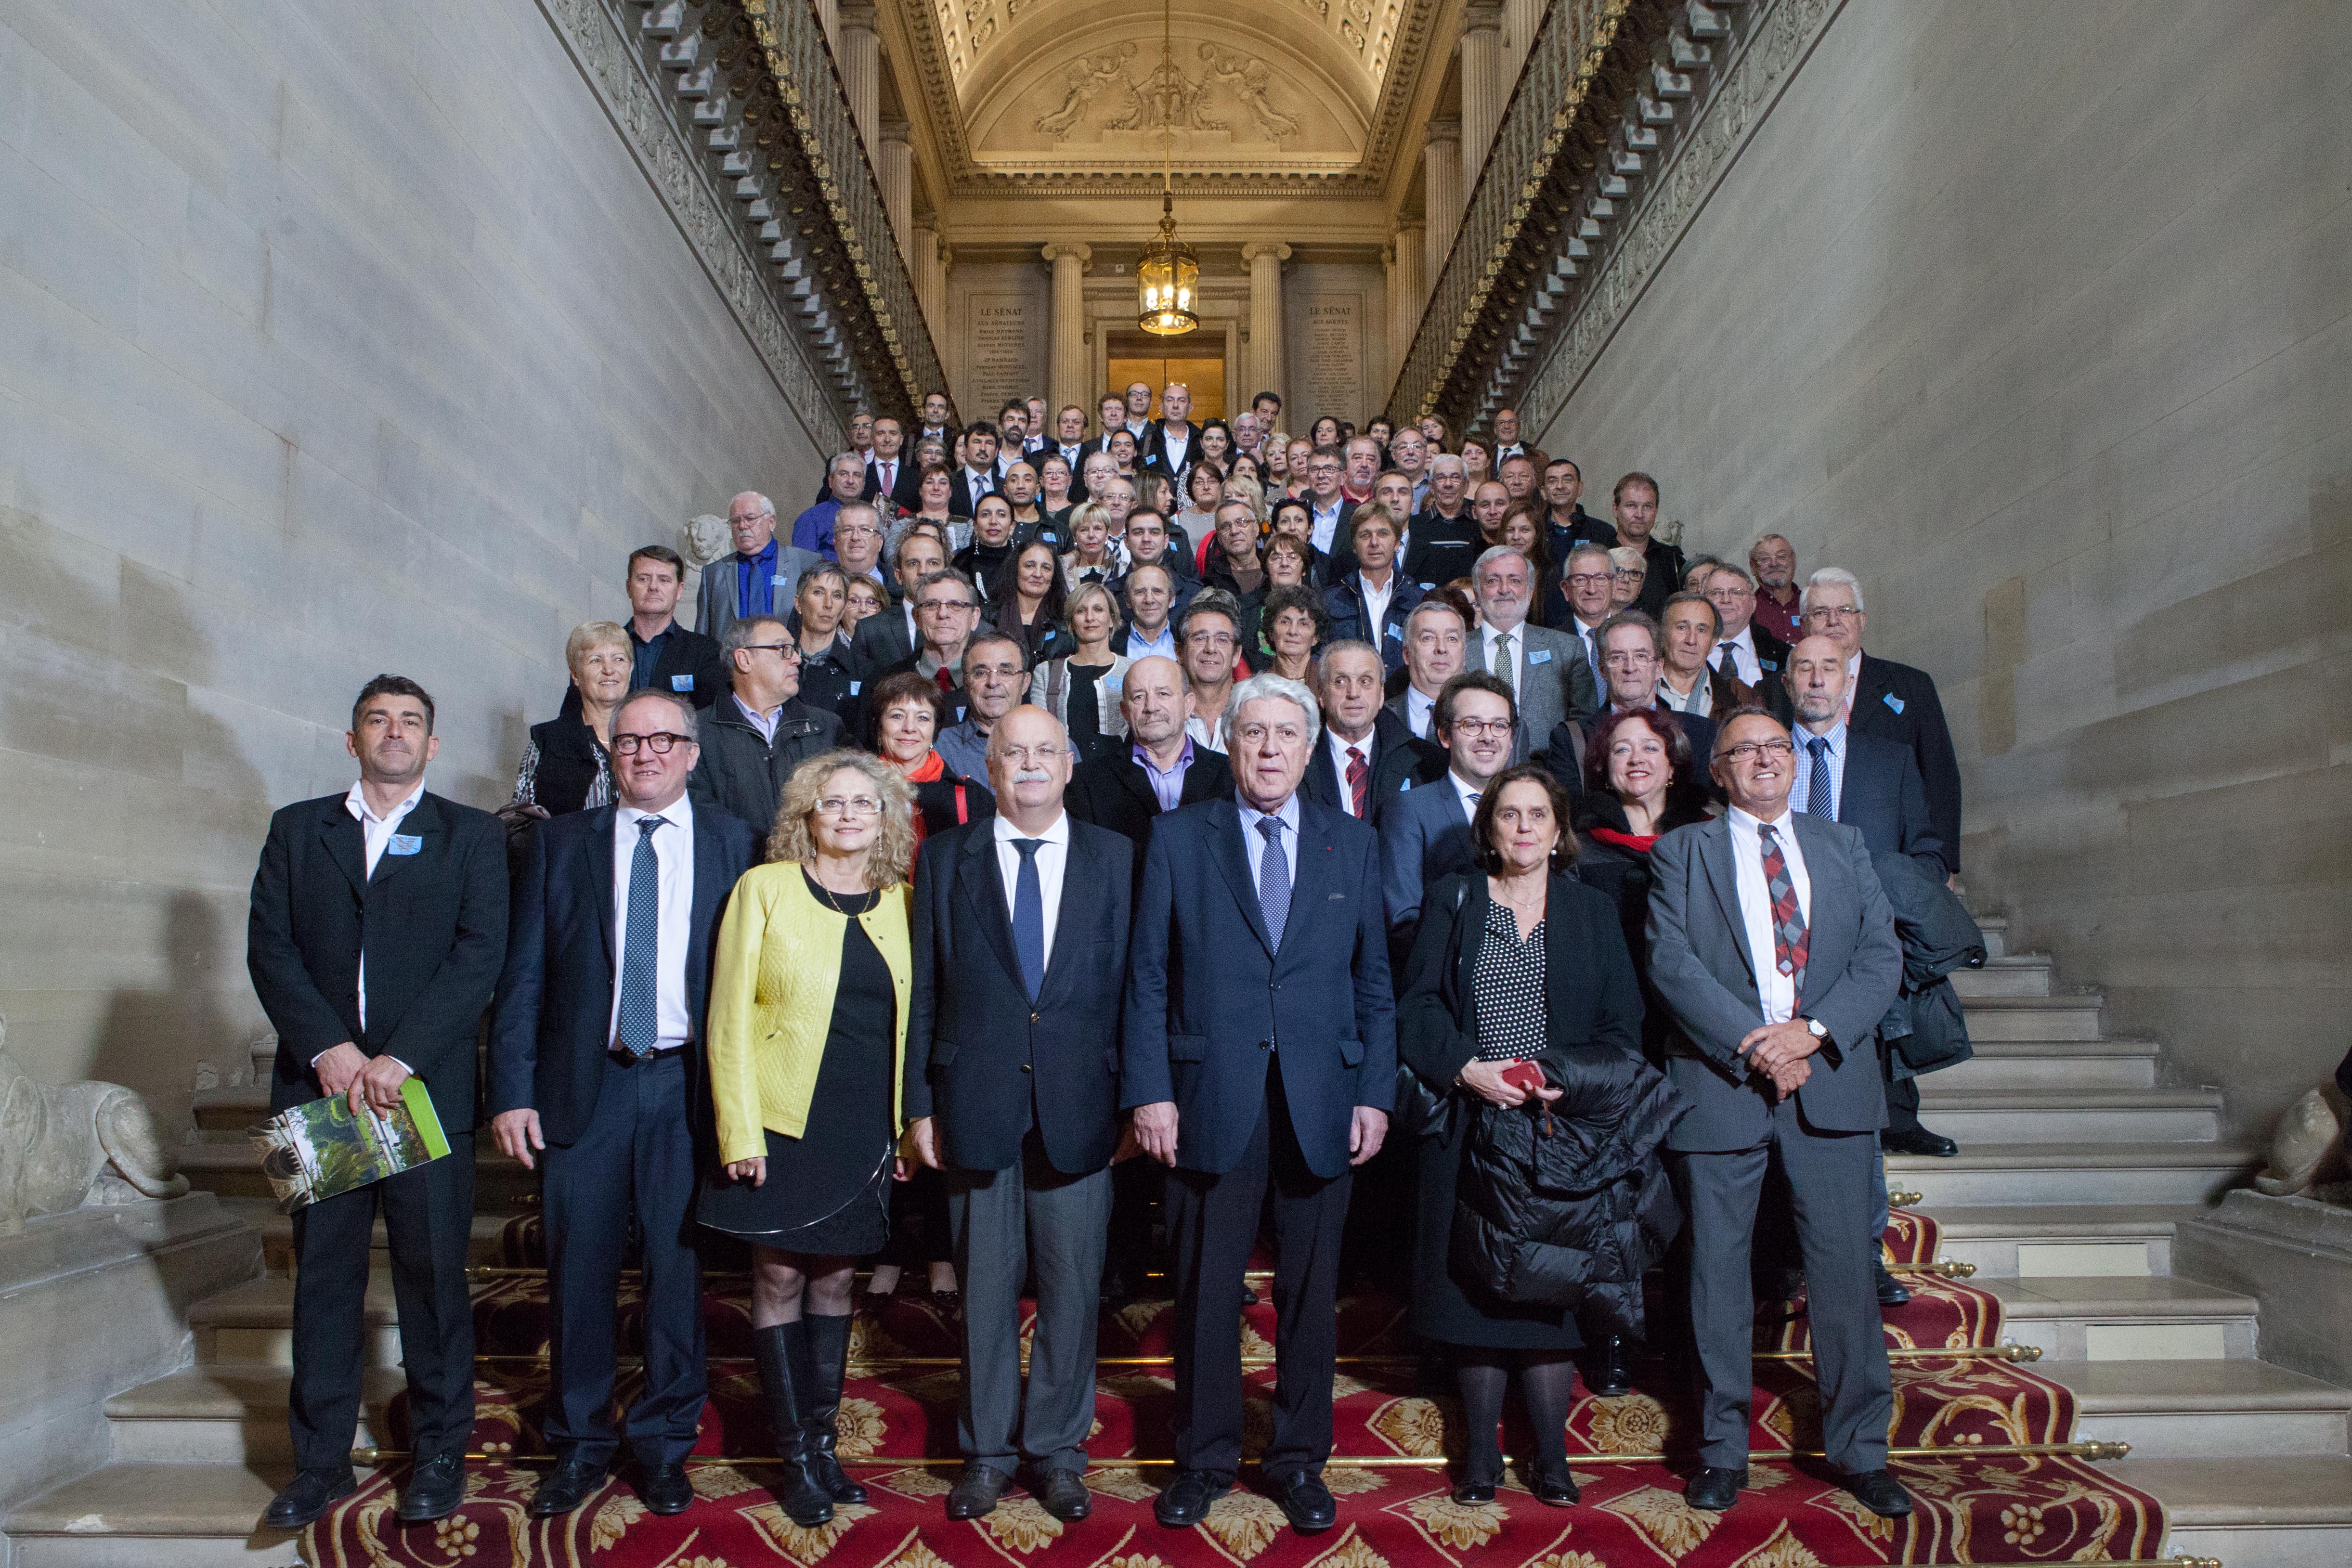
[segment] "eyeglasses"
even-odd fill
[[[815,808],[820,814],[835,817],[877,817],[882,810],[882,802],[870,797],[860,796],[849,798],[828,797],[816,801]]]
[[[1507,719],[1485,720],[1467,718],[1456,718],[1447,726],[1448,732],[1473,738],[1508,738],[1514,728],[1514,721]]]
[[[1614,568],[1612,576],[1621,578],[1643,578],[1646,574],[1646,567],[1636,567],[1633,568]]]
[[[1236,637],[1231,633],[1213,632],[1203,630],[1188,633],[1185,639],[1187,646],[1198,646],[1213,649],[1230,649],[1236,643]]]
[[[1605,665],[1615,668],[1628,668],[1656,662],[1656,653],[1647,651],[1626,651],[1613,650],[1603,653],[1602,662]]]
[[[800,649],[793,643],[773,644],[745,644],[745,648],[750,651],[766,651],[777,653],[786,663],[799,663],[803,656]]]
[[[649,748],[655,756],[667,756],[680,743],[691,743],[691,737],[669,732],[657,732],[641,736],[635,734],[617,734],[612,739],[611,749],[614,754],[624,757],[634,756],[641,747]]]
[[[1810,622],[1836,623],[1858,619],[1864,613],[1859,607],[1846,606],[1821,606],[1805,609],[1801,618]]]
[[[1767,759],[1787,758],[1793,756],[1794,745],[1788,739],[1775,739],[1762,742],[1746,742],[1734,745],[1717,754],[1719,759],[1727,759],[1745,764],[1760,758]]]
[[[974,601],[968,600],[959,601],[927,601],[918,602],[919,612],[932,613],[952,611],[967,611],[975,608]]]
[[[1612,575],[1605,573],[1575,573],[1568,576],[1566,580],[1570,584],[1587,587],[1604,585],[1612,581]]]

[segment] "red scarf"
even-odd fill
[[[1633,850],[1645,855],[1650,853],[1661,834],[1640,835],[1604,827],[1594,827],[1590,830],[1591,835],[1595,839]]]
[[[942,778],[945,772],[944,760],[935,749],[928,752],[923,761],[911,769],[905,772],[904,776],[910,784],[935,781]]]

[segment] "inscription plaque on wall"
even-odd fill
[[[1342,420],[1360,421],[1363,416],[1362,296],[1352,294],[1316,294],[1305,303],[1304,339],[1293,361],[1294,378],[1303,397],[1302,410],[1311,419],[1328,414]]]
[[[1007,400],[1044,392],[1045,335],[1043,312],[1023,294],[975,294],[968,298],[967,417],[993,421],[996,410]]]

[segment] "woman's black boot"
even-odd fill
[[[795,1384],[793,1341],[804,1338],[800,1322],[754,1330],[753,1343],[758,1374],[770,1407],[782,1477],[776,1499],[793,1523],[811,1529],[832,1521],[835,1505],[810,1458],[803,1403],[806,1392]]]
[[[868,1490],[847,1476],[837,1459],[837,1418],[845,1383],[852,1316],[805,1313],[795,1327],[804,1332],[806,1353],[803,1416],[811,1471],[835,1503],[865,1503]]]

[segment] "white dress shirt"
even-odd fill
[[[1283,831],[1277,834],[1295,888],[1299,847],[1298,843],[1301,815],[1297,794],[1294,791],[1274,813],[1262,813],[1244,800],[1236,799],[1245,849],[1244,858],[1249,866],[1254,886],[1262,892],[1261,875],[1265,840],[1256,824],[1269,815],[1284,823]]]
[[[1777,967],[1771,898],[1763,869],[1759,819],[1734,806],[1727,816],[1742,916],[1762,1004],[1762,1023],[1772,1024],[1789,1021],[1794,1015],[1797,998],[1794,977],[1781,975]],[[1809,873],[1793,825],[1793,814],[1786,810],[1772,825],[1810,933],[1811,925]]]
[[[1223,755],[1225,750],[1222,729],[1222,716],[1213,721],[1196,714],[1186,721],[1185,733],[1196,747]]]
[[[1056,930],[1071,832],[1069,816],[1065,810],[1038,837],[1044,843],[1034,853],[1042,906],[1043,954],[1049,966]],[[1001,875],[1008,917],[1014,912],[1022,855],[1013,841],[1027,836],[1002,814],[992,819],[997,865]]]
[[[638,822],[658,814],[668,825],[655,829],[650,836],[657,869],[658,898],[656,956],[656,1051],[677,1050],[688,1042],[693,1030],[687,998],[686,966],[691,931],[693,888],[693,814],[689,798],[684,796],[656,814],[624,805],[617,810],[613,830],[614,936],[613,1002],[607,1022],[610,1049],[620,1050],[617,1030],[627,948],[627,925],[632,872],[640,836]]]
[[[1759,659],[1754,645],[1752,623],[1730,638],[1723,639],[1710,655],[1710,666],[1720,669],[1727,655],[1733,660],[1733,668],[1727,673],[1747,685],[1760,687],[1763,674]]]
[[[1406,717],[1409,727],[1417,738],[1433,739],[1434,697],[1422,693],[1419,688],[1409,685],[1406,693]]]
[[[1376,586],[1362,573],[1358,573],[1358,584],[1365,605],[1366,623],[1362,631],[1362,638],[1379,649],[1384,640],[1383,630],[1386,612],[1395,594],[1398,580],[1396,570],[1391,567],[1386,585]]]
[[[1507,632],[1499,631],[1481,620],[1479,628],[1485,668],[1507,683],[1516,695],[1520,687],[1520,671],[1525,660],[1527,623],[1523,622]],[[1506,659],[1498,656],[1498,640],[1505,636],[1510,637],[1509,657]]]
[[[1370,805],[1370,770],[1373,764],[1374,736],[1369,733],[1353,743],[1347,741],[1327,724],[1324,733],[1339,786],[1339,805],[1343,811],[1355,816],[1353,795],[1348,780],[1349,752],[1353,750],[1360,754],[1367,771],[1367,799]]]
[[[871,471],[875,474],[878,487],[878,497],[887,500],[891,497],[895,487],[896,473],[900,460],[897,458],[885,459],[876,458],[870,465]]]
[[[375,815],[366,801],[362,785],[355,781],[346,798],[346,808],[361,823],[363,834],[365,875],[371,881],[391,839],[398,832],[399,826],[418,804],[425,789],[421,779],[414,789],[382,818]],[[357,1001],[362,1031],[365,1030],[366,1009],[365,956],[362,946],[357,978]]]
[[[1456,792],[1465,819],[1474,822],[1486,785],[1465,779],[1449,768],[1445,778]]]
[[[1797,748],[1793,761],[1794,781],[1789,802],[1790,811],[1835,817],[1835,807],[1844,799],[1843,777],[1847,750],[1848,727],[1843,718],[1831,729],[1817,737],[1801,726],[1792,731],[1792,741]],[[1810,797],[1812,760],[1811,743],[1817,738],[1829,743],[1825,758],[1831,783],[1829,809],[1816,812]]]

